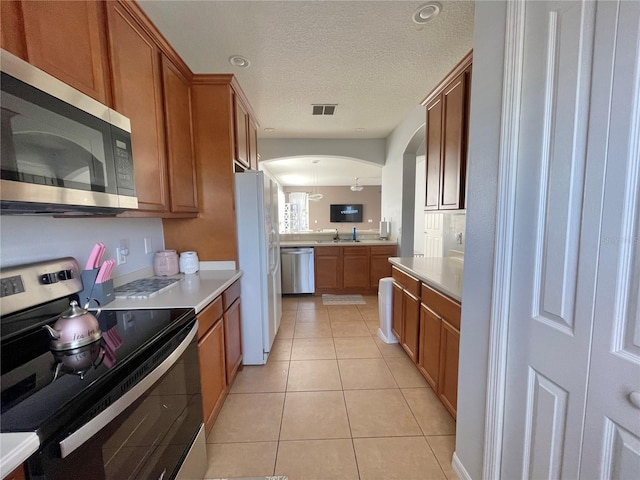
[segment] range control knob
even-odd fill
[[[62,281],[66,280],[74,278],[73,277],[73,271],[71,270],[62,270],[57,273],[57,278]]]
[[[59,282],[58,281],[58,279],[55,273],[51,273],[47,274],[44,274],[40,276],[40,283],[47,285],[50,284]]]

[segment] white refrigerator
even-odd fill
[[[237,228],[239,268],[243,273],[241,280],[241,304],[243,363],[247,365],[258,365],[265,364],[280,324],[282,314],[278,203],[278,185],[261,172],[252,171],[235,174],[235,197]]]

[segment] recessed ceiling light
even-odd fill
[[[234,55],[230,57],[229,58],[229,62],[234,66],[241,68],[246,68],[250,66],[250,61],[246,58],[240,55]]]
[[[359,127],[361,128],[356,128],[355,131],[358,132],[364,132],[365,130],[365,128],[363,128]]]
[[[414,13],[412,18],[415,23],[421,25],[427,23],[437,16],[442,10],[442,6],[439,2],[431,1],[419,7]]]
[[[268,132],[274,132],[275,130],[275,128],[272,128],[268,127],[263,129],[265,130],[263,131]]]

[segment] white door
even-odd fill
[[[589,385],[589,363],[595,373],[604,354],[591,356],[592,330],[605,337],[596,339],[607,351],[614,332],[621,331],[602,306],[616,290],[617,273],[607,272],[599,258],[609,216],[620,216],[622,203],[634,210],[630,221],[637,236],[637,182],[624,196],[621,185],[610,174],[605,151],[617,134],[607,129],[608,114],[627,125],[626,136],[635,128],[635,159],[632,150],[612,168],[626,169],[638,163],[638,102],[632,103],[631,91],[638,88],[638,71],[626,64],[627,114],[607,108],[607,83],[612,81],[613,42],[606,47],[593,40],[616,30],[618,18],[610,12],[620,6],[613,2],[574,1],[526,2],[524,7],[524,41],[520,122],[517,133],[518,151],[516,180],[514,238],[508,336],[505,417],[501,472],[504,479],[580,478],[581,464],[598,464],[597,459],[587,459],[582,447],[600,441],[598,430],[614,431],[611,421],[605,425],[603,408],[595,415],[600,417],[585,423],[586,396],[608,401]],[[627,469],[638,456],[638,414],[634,417],[617,417],[626,436],[618,442]],[[638,384],[637,359],[623,358],[629,368],[619,371],[624,378],[610,379],[611,394]],[[637,69],[638,16],[621,20],[630,22],[629,33],[619,47],[633,50]],[[640,337],[639,330],[628,327],[627,340],[635,333],[635,355]],[[625,258],[612,252],[609,259],[617,265]],[[582,478],[601,478],[587,467]],[[629,126],[629,112],[635,112],[635,127]],[[606,200],[611,193],[619,202]]]
[[[580,478],[633,479],[640,477],[640,264],[639,217],[640,195],[640,1],[625,1],[620,3],[608,2],[599,6],[594,66],[602,65],[602,70],[614,71],[613,77],[593,78],[594,103],[599,102],[597,109],[608,113],[592,119],[591,132],[609,141],[596,141],[597,150],[589,153],[606,160],[604,205],[595,297],[595,316],[586,409],[585,438]]]

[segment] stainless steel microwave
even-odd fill
[[[129,119],[4,50],[0,50],[1,88],[1,154],[0,206],[2,214],[30,213],[35,214],[110,214],[138,208],[135,190]]]

